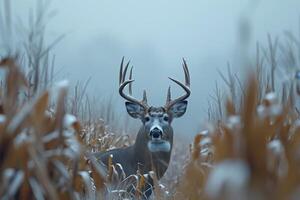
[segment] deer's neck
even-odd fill
[[[173,138],[169,138],[171,139],[169,141],[171,145],[171,148],[169,152],[156,152],[154,153],[149,151],[147,144],[149,140],[147,138],[147,134],[145,134],[145,131],[143,125],[140,129],[138,134],[136,138],[136,141],[133,147],[133,153],[134,161],[144,173],[148,173],[149,171],[154,170],[156,173],[158,178],[161,178],[164,174],[168,167],[170,160],[171,153],[173,142]]]

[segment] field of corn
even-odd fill
[[[136,194],[127,193],[126,177],[116,172],[116,166],[110,164],[106,170],[95,158],[91,157],[91,153],[131,145],[134,141],[134,135],[127,134],[114,126],[112,105],[108,103],[99,113],[92,110],[94,102],[90,101],[85,92],[87,84],[79,84],[72,88],[67,81],[56,81],[54,72],[55,58],[51,54],[51,48],[61,39],[60,37],[48,46],[44,42],[44,34],[45,28],[42,23],[43,13],[37,13],[37,17],[32,22],[23,45],[14,47],[9,38],[12,28],[9,13],[1,15],[1,31],[5,26],[7,30],[1,33],[0,73],[0,199],[141,199],[144,194],[140,192],[146,183],[142,175],[138,173],[130,178],[135,179]],[[228,75],[220,74],[228,88],[217,87],[208,110],[208,123],[196,136],[186,151],[174,146],[171,163],[165,177],[159,181],[154,178],[155,191],[150,199],[175,200],[190,200],[203,199],[207,200],[224,199],[276,199],[280,200],[300,198],[300,104],[300,38],[287,31],[280,39],[268,35],[267,45],[257,44],[256,56],[249,65],[248,77],[244,81],[228,67]]]

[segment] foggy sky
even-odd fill
[[[232,63],[234,69],[239,70],[239,51],[238,26],[241,19],[245,18],[249,20],[251,28],[250,52],[254,49],[255,41],[265,42],[267,33],[280,36],[284,30],[290,30],[296,33],[299,27],[300,5],[300,0],[269,0],[257,1],[235,0],[212,0],[208,1],[192,0],[154,0],[150,1],[132,0],[124,0],[120,1],[112,0],[53,0],[50,5],[51,9],[57,11],[57,15],[49,20],[47,37],[50,41],[61,34],[66,33],[66,37],[52,50],[56,57],[56,67],[61,70],[62,77],[70,79],[73,83],[79,80],[83,81],[92,78],[89,87],[88,92],[107,99],[112,93],[115,100],[116,108],[120,110],[120,116],[126,113],[123,99],[118,96],[118,74],[119,66],[122,56],[130,60],[134,68],[134,76],[135,82],[133,86],[134,95],[141,97],[143,88],[147,89],[149,102],[153,105],[163,105],[165,101],[167,88],[170,84],[174,90],[174,97],[182,92],[175,87],[166,77],[170,76],[180,80],[184,80],[183,72],[181,67],[182,57],[186,58],[191,74],[191,86],[192,94],[189,100],[189,106],[186,115],[174,122],[175,131],[179,134],[193,135],[200,130],[201,122],[206,118],[207,101],[215,86],[215,81],[220,80],[217,69],[224,70],[228,61]],[[34,0],[13,0],[12,6],[20,17],[26,16],[29,8],[35,5]]]

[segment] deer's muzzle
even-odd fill
[[[150,131],[150,136],[152,140],[158,140],[162,138],[163,132],[161,128],[157,126],[155,127],[153,127]]]

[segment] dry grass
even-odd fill
[[[4,31],[1,35],[1,51],[0,68],[2,75],[0,93],[0,170],[0,199],[108,199],[107,196],[110,192],[111,185],[109,181],[110,177],[106,173],[106,168],[101,165],[94,159],[89,156],[91,152],[104,150],[129,145],[132,141],[129,137],[112,133],[107,123],[98,116],[93,116],[90,111],[91,102],[84,99],[87,82],[82,89],[79,84],[74,87],[74,94],[70,99],[67,94],[69,86],[66,81],[55,83],[54,58],[50,60],[50,49],[63,37],[59,37],[49,45],[45,45],[44,34],[45,30],[44,19],[48,13],[42,2],[36,10],[35,16],[31,18],[29,32],[24,32],[26,40],[16,51],[15,43],[9,43],[14,40]],[[12,19],[9,0],[3,3],[7,9],[1,17],[1,22],[5,22],[5,26],[9,26],[10,33],[15,31],[10,25]],[[78,118],[88,116],[86,120],[79,122]],[[69,112],[74,115],[67,114]]]
[[[4,85],[1,91],[0,120],[0,127],[1,131],[0,140],[0,149],[1,159],[0,172],[1,177],[0,196],[4,199],[18,198],[23,199],[30,199],[34,198],[39,199],[104,199],[114,199],[118,196],[120,191],[113,191],[117,195],[112,195],[111,184],[112,180],[119,176],[115,171],[116,166],[109,165],[108,173],[105,173],[107,169],[98,163],[94,158],[90,157],[90,153],[128,145],[132,142],[128,137],[111,133],[107,127],[103,120],[95,121],[87,123],[80,123],[75,116],[66,113],[67,107],[66,108],[68,85],[66,81],[58,83],[51,89],[43,91],[41,94],[34,94],[30,99],[21,97],[30,89],[28,79],[19,69],[16,59],[10,57],[1,60],[0,65],[1,69],[6,71],[6,77]],[[141,187],[142,183],[139,181],[136,187]],[[124,179],[120,177],[116,179]]]
[[[190,159],[179,182],[175,199],[294,199],[298,199],[300,190],[299,163],[300,139],[299,106],[299,76],[300,58],[299,54],[300,50],[299,40],[290,33],[286,33],[288,42],[281,42],[277,39],[273,40],[268,34],[268,49],[257,44],[257,60],[246,81],[243,85],[237,80],[237,76],[228,70],[228,79],[221,73],[222,77],[229,89],[229,94],[221,96],[217,87],[211,108],[208,113],[211,121],[208,129],[195,137]],[[280,56],[278,52],[279,46],[281,51]],[[225,101],[220,98],[227,96]]]
[[[37,12],[37,17],[25,47],[19,54],[9,49],[4,56],[1,52],[0,69],[5,75],[1,80],[0,101],[0,199],[140,199],[145,195],[141,192],[147,183],[147,177],[139,173],[126,178],[121,172],[123,167],[111,164],[106,168],[91,156],[91,152],[101,151],[131,145],[133,141],[131,136],[112,132],[119,130],[111,102],[102,108],[103,112],[97,116],[91,109],[95,104],[85,92],[89,81],[75,86],[73,95],[68,97],[68,82],[55,83],[54,72],[54,57],[49,55],[51,48],[61,37],[48,46],[42,42],[45,29],[42,22],[43,12]],[[298,171],[300,164],[300,128],[298,99],[300,94],[299,72],[300,66],[300,39],[287,31],[284,42],[269,36],[267,48],[257,43],[256,61],[244,84],[232,71],[228,64],[228,76],[220,74],[228,88],[228,94],[221,93],[222,89],[216,85],[215,94],[208,110],[209,120],[207,129],[198,134],[191,145],[184,148],[174,146],[171,163],[165,177],[158,182],[154,173],[150,173],[156,189],[150,199],[209,199],[297,199],[300,192],[300,175]],[[9,13],[1,21],[8,25],[12,19]],[[136,191],[130,194],[126,189],[131,185]],[[9,1],[5,1],[5,7],[9,8]],[[282,72],[287,78],[282,79]],[[275,74],[280,73],[281,77]]]

